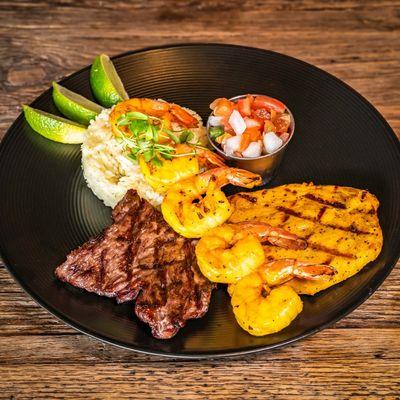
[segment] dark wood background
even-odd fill
[[[400,1],[320,1],[262,0],[169,1],[128,1],[122,2],[89,0],[75,1],[0,1],[0,139],[19,112],[21,103],[29,103],[56,80],[91,63],[96,55],[103,52],[112,55],[141,47],[182,42],[221,42],[249,45],[285,53],[316,65],[339,77],[357,90],[375,105],[399,135],[400,131]],[[205,361],[179,361],[140,355],[105,345],[78,333],[61,323],[33,302],[11,278],[0,261],[0,398],[67,398],[220,399],[258,398],[262,399],[315,398],[327,399],[348,398],[400,398],[400,273],[397,267],[378,291],[363,305],[342,321],[310,338],[283,349],[246,357]]]

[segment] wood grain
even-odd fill
[[[21,103],[29,103],[51,84],[51,80],[57,80],[89,64],[96,55],[102,52],[112,55],[142,47],[185,42],[224,42],[265,48],[291,55],[318,66],[339,77],[362,94],[380,111],[400,138],[400,1],[345,1],[289,0],[139,1],[109,2],[91,0],[25,1],[2,1],[0,6],[0,139],[19,112]],[[253,356],[221,360],[190,362],[140,355],[103,344],[75,332],[38,307],[14,282],[0,262],[0,398],[28,399],[33,398],[116,398],[172,399],[317,398],[325,399],[354,398],[400,399],[400,274],[398,266],[377,292],[364,304],[333,327],[287,348]]]

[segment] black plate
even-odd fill
[[[396,136],[380,114],[361,96],[341,81],[319,69],[296,59],[269,51],[235,46],[213,44],[176,46],[132,52],[114,58],[115,65],[130,96],[160,98],[190,107],[206,118],[210,101],[220,96],[229,97],[248,92],[268,94],[281,100],[293,111],[296,122],[296,132],[273,185],[305,181],[320,184],[335,184],[368,189],[381,200],[379,215],[384,235],[384,245],[381,255],[354,277],[313,297],[304,296],[304,311],[288,328],[276,334],[259,338],[248,335],[235,322],[225,289],[221,288],[214,293],[209,311],[204,318],[190,322],[171,340],[155,340],[147,327],[135,318],[131,304],[118,305],[112,300],[86,293],[56,280],[52,272],[65,258],[68,252],[99,232],[109,223],[110,211],[88,190],[82,177],[79,146],[54,143],[33,132],[21,115],[9,130],[0,147],[0,249],[11,274],[34,299],[56,316],[80,331],[113,344],[142,352],[182,357],[202,357],[248,353],[282,346],[318,331],[341,318],[363,302],[383,281],[395,264],[400,252],[400,149]],[[67,87],[91,99],[88,67],[61,81]],[[31,104],[37,108],[57,114],[49,89]]]

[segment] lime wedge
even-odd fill
[[[74,121],[87,126],[90,122],[93,119],[102,111],[102,107],[80,95],[69,90],[54,82],[53,83],[53,99],[56,106],[62,114]]]
[[[102,54],[95,58],[90,71],[90,81],[92,90],[95,97],[104,107],[110,107],[120,102],[129,98],[118,75],[112,62],[108,56],[104,54]]]
[[[32,129],[50,140],[62,143],[71,144],[82,143],[86,132],[86,127],[74,122],[25,105],[23,105],[23,109],[25,117]]]

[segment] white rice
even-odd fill
[[[145,179],[138,164],[127,157],[127,154],[122,145],[114,136],[109,121],[109,116],[112,109],[104,109],[90,124],[87,130],[87,134],[82,146],[82,166],[84,176],[88,185],[97,197],[103,201],[106,206],[114,207],[123,197],[129,189],[134,189],[138,191],[139,196],[149,201],[155,208],[161,204],[163,197],[152,189]],[[204,144],[206,141],[205,129],[199,116],[191,110],[186,109],[200,121],[199,128],[191,129],[195,136],[194,140]]]

